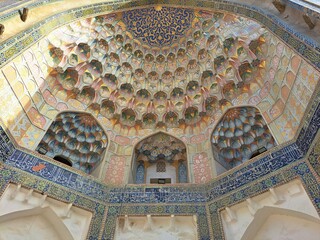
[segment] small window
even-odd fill
[[[163,161],[159,161],[158,163],[157,161],[156,172],[166,172],[166,163]]]

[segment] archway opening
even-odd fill
[[[186,183],[188,182],[188,169],[186,147],[184,143],[180,140],[165,133],[160,132],[143,140],[137,144],[134,150],[132,169],[132,177],[130,181],[131,183],[140,184],[163,184]]]

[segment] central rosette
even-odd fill
[[[186,9],[167,7],[158,7],[152,8],[136,9],[124,12],[123,15],[123,20],[127,26],[127,30],[131,32],[135,37],[139,39],[146,44],[152,47],[157,47],[168,46],[179,39],[181,37],[185,35],[185,31],[190,28],[192,22],[194,18],[194,11],[190,9]]]

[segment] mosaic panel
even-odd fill
[[[51,33],[46,40],[48,48],[43,51],[50,67],[49,76],[45,78],[49,91],[54,97],[71,103],[78,108],[109,119],[114,125],[119,124],[123,127],[154,129],[180,128],[185,129],[194,125],[202,126],[218,111],[228,106],[233,105],[232,101],[240,94],[245,102],[248,95],[252,94],[254,86],[261,82],[267,46],[265,42],[266,31],[256,22],[234,15],[230,16],[223,13],[164,7],[149,7],[85,19],[60,28]],[[150,24],[150,19],[147,24],[141,17],[151,18],[158,21],[165,12],[168,16],[164,18],[167,24]],[[150,42],[153,35],[145,32],[146,25],[152,33],[151,26],[157,28],[153,33],[157,35],[154,43]],[[96,29],[86,37],[81,37],[83,32],[89,32],[89,29]],[[173,39],[165,39],[171,37],[175,38],[183,34],[173,45]],[[168,30],[172,34],[165,34]],[[183,20],[179,19],[180,13]],[[193,19],[194,14],[198,17]]]
[[[256,7],[238,3],[224,3],[216,1],[208,2],[200,2],[185,1],[181,2],[174,2],[174,4],[183,4],[181,5],[204,7],[229,11],[247,16],[255,19],[265,25],[289,44],[299,50],[299,40],[304,42],[308,45],[304,47],[302,44],[299,52],[304,53],[307,58],[311,57],[312,62],[315,63],[317,58],[307,46],[310,46],[315,49],[319,49],[318,43],[304,35],[296,31],[275,16],[270,15],[266,12]],[[84,17],[85,15],[104,12],[121,8],[121,4],[112,2],[113,3],[107,3],[101,4],[93,10],[92,5],[68,11],[64,14],[66,19],[70,20],[79,17]],[[128,8],[149,4],[151,3],[144,1],[134,2],[128,1],[127,4],[122,5]],[[42,32],[35,31],[33,36],[38,40],[41,34],[49,33],[44,29]],[[33,29],[29,30],[28,32],[35,30],[42,26],[48,29],[44,23],[35,25]],[[15,39],[12,39],[2,46],[2,49],[10,45],[15,43]],[[299,6],[299,9],[302,9],[307,12],[313,10],[305,8],[293,3],[294,6]],[[57,19],[56,15],[44,21],[47,23],[52,20]],[[15,51],[10,51],[12,53],[6,54],[6,60],[13,55]],[[156,1],[153,3],[164,4],[171,4],[168,2],[160,1]],[[291,39],[287,41],[291,34],[299,39]],[[21,46],[22,48],[26,47],[32,42],[24,41],[27,44]],[[41,4],[44,2],[42,2],[34,4],[36,5]],[[22,34],[17,38],[21,39]],[[59,24],[57,20],[54,24]],[[67,21],[62,21],[61,24],[64,23]]]
[[[142,131],[140,128],[156,128],[165,129],[180,126],[171,131],[181,136],[181,134],[198,133],[202,132],[207,126],[214,123],[211,116],[204,115],[202,110],[205,110],[206,113],[210,113],[210,106],[216,103],[222,108],[215,110],[215,116],[219,116],[227,107],[238,104],[256,104],[261,100],[259,95],[254,95],[250,98],[250,94],[247,93],[241,94],[233,99],[232,101],[224,102],[219,100],[219,97],[217,99],[211,98],[215,96],[199,98],[200,95],[203,95],[199,88],[200,94],[195,94],[193,98],[182,99],[182,102],[180,100],[172,105],[171,105],[171,100],[169,101],[169,96],[172,96],[167,92],[167,104],[161,103],[161,101],[150,105],[143,103],[144,106],[138,103],[138,98],[136,98],[130,102],[128,98],[131,97],[125,96],[126,102],[123,101],[124,99],[115,94],[116,98],[110,102],[109,100],[104,102],[103,109],[95,104],[85,105],[80,101],[92,98],[92,93],[90,98],[90,91],[93,91],[88,87],[83,79],[80,81],[84,89],[80,87],[79,90],[82,89],[77,96],[80,98],[66,99],[73,94],[59,94],[57,96],[54,95],[57,90],[55,89],[52,92],[44,90],[48,87],[40,76],[43,72],[47,72],[50,68],[47,69],[46,65],[43,62],[46,62],[48,67],[50,65],[53,68],[55,67],[54,61],[58,59],[59,51],[53,51],[58,50],[53,48],[55,42],[49,44],[50,51],[48,51],[48,45],[38,43],[36,47],[32,47],[32,51],[28,51],[23,57],[30,76],[27,79],[30,79],[30,82],[36,82],[40,88],[39,91],[33,94],[34,91],[32,87],[24,86],[24,93],[27,89],[29,94],[25,94],[24,99],[19,99],[21,105],[27,109],[27,114],[26,118],[29,120],[21,121],[16,126],[11,125],[15,136],[18,142],[26,147],[34,149],[37,141],[35,137],[43,134],[43,132],[37,127],[46,128],[49,123],[48,119],[52,119],[58,113],[58,111],[65,110],[69,108],[75,108],[80,110],[85,110],[95,114],[100,113],[101,116],[98,117],[101,118],[101,122],[112,125],[114,124],[114,131],[127,134],[127,122],[130,125],[132,122],[134,126],[129,132],[129,135],[140,134],[142,135],[150,133],[150,131]],[[287,32],[282,32],[277,29],[283,27],[288,30],[291,27],[283,26],[283,23],[277,22],[279,20],[271,18],[266,19],[258,14],[262,13],[262,11],[254,8],[246,11],[243,10],[243,6],[240,4],[231,5],[227,7],[227,4],[224,3],[215,4],[215,3],[198,3],[200,7],[211,7],[213,6],[230,11],[243,13],[251,18],[261,21],[264,24],[264,22],[273,21],[280,25],[272,25],[272,28],[270,26],[267,26],[271,31],[278,35],[281,34],[287,35]],[[60,22],[60,17],[55,18],[54,22],[50,22],[50,18],[41,24],[48,23],[49,26],[65,23],[74,17],[83,17],[85,14],[93,13],[94,11],[98,11],[96,14],[100,14],[98,12],[111,10],[111,7],[108,7],[108,4],[105,5],[103,4],[99,8],[88,10],[87,7],[84,7],[67,12],[67,14],[64,16],[61,14],[61,19],[67,20]],[[204,28],[208,27],[207,17],[213,12],[199,11],[199,10],[195,11],[197,14],[195,19],[197,19],[194,26],[199,27],[203,33],[208,32]],[[285,134],[277,137],[278,142],[283,142],[293,138],[296,133],[297,127],[290,128],[292,125],[282,126],[279,132]],[[280,53],[285,52],[284,47],[277,46],[278,58],[274,58],[274,63],[273,63],[274,68],[278,63],[284,65],[284,63]],[[299,113],[296,115],[293,113],[289,115],[285,114],[282,116],[282,120],[286,119],[287,123],[289,123],[288,118],[297,116],[298,118],[302,117],[305,108],[299,108]],[[34,29],[41,26],[41,34],[38,36],[39,38],[49,33],[51,28],[45,25],[35,25]],[[222,45],[224,49],[226,46],[229,52],[227,53],[230,54],[230,50],[232,52],[232,39],[225,37]],[[268,94],[269,90],[272,89],[271,84],[268,82],[265,83],[265,86],[262,86],[265,91],[259,91],[261,96]],[[102,112],[108,114],[109,110],[115,107],[115,112],[112,114],[112,121],[110,121],[101,115]],[[237,71],[242,73],[241,76],[246,77],[248,72],[245,68],[247,66],[240,65]],[[224,75],[224,79],[228,80],[228,75],[233,74],[229,67],[226,68],[227,71],[219,73],[219,75]],[[142,112],[140,113],[133,109],[140,109],[141,106],[148,112],[151,106],[153,113],[144,114]],[[122,28],[126,28],[120,24],[119,28],[115,28],[115,39],[119,32],[121,36],[123,30]],[[114,21],[114,18],[118,21],[120,16],[118,14],[109,14],[110,18],[108,21]],[[124,41],[121,46],[124,47],[129,38],[122,36],[117,40]],[[288,91],[278,84],[286,100]],[[306,43],[317,46],[303,36],[297,36],[299,38],[301,37]],[[94,101],[92,102],[101,103],[98,94],[94,94]],[[165,58],[166,54],[154,54],[156,65],[159,63],[157,62],[157,56],[160,56],[159,60],[161,60],[161,55],[163,55]],[[120,90],[126,91],[131,86],[122,84]],[[293,44],[297,39],[290,39],[289,43],[286,38],[285,41],[292,45],[292,47],[298,46]],[[239,34],[248,34],[248,32],[252,26],[245,31],[235,31]],[[273,73],[273,80],[276,75],[276,77],[280,76],[273,68],[270,73],[275,72]],[[246,42],[251,52],[250,45],[253,46],[257,43],[253,41],[249,43],[249,42]],[[257,85],[250,83],[250,89],[259,89]],[[190,41],[196,43],[195,36],[190,35]],[[128,6],[138,6],[140,3],[137,2],[131,3]],[[186,100],[188,104],[183,106],[183,108],[177,111],[182,106],[181,103]],[[219,22],[219,14],[212,17],[213,20],[218,19],[217,22]],[[112,6],[112,9],[116,10],[120,5],[115,4]],[[28,99],[31,99],[32,107],[24,103],[28,102]],[[232,56],[233,59],[235,56],[242,61],[240,56],[237,51],[236,55]],[[20,44],[30,44],[31,41],[23,41]],[[275,131],[279,130],[274,121],[273,124]],[[170,108],[168,113],[168,109],[166,111],[163,111],[163,106]],[[265,111],[263,114],[265,118],[270,118]],[[282,107],[275,116],[278,117],[283,107]],[[25,131],[16,131],[23,128],[29,129]],[[122,58],[120,59],[121,63],[127,63]],[[170,58],[168,54],[165,60],[167,62]],[[42,105],[44,97],[47,104]],[[226,89],[229,88],[231,85],[225,84]],[[146,54],[145,50],[141,49],[146,58]],[[109,47],[109,52],[112,50],[112,44]],[[32,141],[28,142],[29,137],[32,137]],[[13,42],[8,42],[8,46],[16,40],[12,40]],[[186,45],[186,48],[189,48],[192,50],[191,44],[189,47]],[[85,70],[85,76],[90,69]],[[55,46],[56,48],[61,47],[61,44]],[[202,49],[198,48],[198,55]],[[239,94],[238,88],[236,89],[236,94]],[[258,42],[264,39],[257,38]],[[299,121],[294,122],[294,125],[297,125]],[[19,41],[25,37],[20,36]],[[145,95],[143,94],[144,91],[139,92],[139,94]],[[292,103],[294,101],[293,97],[290,99]],[[69,50],[63,49],[64,52],[68,52]],[[123,103],[127,106],[124,107],[120,103]],[[35,125],[30,127],[30,122]],[[33,30],[28,30],[28,33],[31,33]],[[263,50],[263,44],[259,46]],[[129,63],[135,69],[135,65]],[[122,72],[122,70],[116,70],[116,72]],[[17,108],[16,113],[21,111]],[[24,135],[18,136],[19,132]],[[288,32],[294,34],[293,30]],[[188,1],[187,4],[194,4]],[[132,121],[130,119],[135,118],[135,121]],[[193,124],[194,121],[197,121],[197,124]],[[130,83],[134,89],[135,88],[132,83]],[[283,99],[279,103],[284,103]],[[25,125],[20,125],[22,121]],[[135,51],[130,54],[133,56]],[[201,64],[200,64],[200,70],[202,71]],[[118,42],[115,44],[118,48]],[[213,63],[213,69],[216,70]],[[59,63],[66,61],[65,59]],[[162,94],[161,91],[156,92]],[[308,96],[308,94],[305,94],[303,96]],[[63,102],[67,100],[67,104]],[[184,128],[184,132],[180,130]],[[4,46],[7,46],[5,41]],[[317,51],[314,52],[314,54],[317,54]],[[156,95],[152,93],[151,95],[154,96]],[[185,119],[190,119],[186,122]],[[208,105],[203,106],[204,103]],[[192,84],[189,85],[193,88]],[[36,35],[32,35],[34,38]],[[237,45],[239,42],[235,42]],[[134,44],[130,44],[135,47]],[[15,50],[9,53],[15,52]],[[234,66],[231,66],[231,70]],[[84,70],[85,67],[81,68]],[[126,125],[125,129],[123,126]],[[188,33],[185,34],[189,36]],[[263,37],[268,37],[263,35]],[[40,61],[45,59],[45,61]],[[126,67],[121,65],[121,67]],[[178,91],[179,89],[174,89]],[[170,110],[172,106],[172,111]],[[216,61],[219,64],[219,61]]]
[[[125,157],[121,156],[111,156],[109,161],[107,163],[107,168],[105,176],[105,181],[103,181],[107,184],[111,184],[120,185],[124,183],[124,179],[125,163]]]
[[[9,138],[1,126],[0,127],[0,160],[1,162],[5,162],[8,158],[8,157],[12,155],[14,151],[14,146]]]
[[[7,162],[7,164],[18,168],[34,175],[74,190],[81,193],[89,196],[92,198],[110,203],[119,203],[123,202],[132,203],[162,203],[166,202],[171,203],[182,203],[205,202],[206,198],[206,195],[204,191],[204,187],[188,187],[188,192],[185,191],[186,187],[170,187],[166,186],[161,188],[144,186],[144,187],[117,188],[111,189],[105,185],[91,179],[86,176],[61,167],[58,163],[53,163],[40,159],[40,156],[36,157],[18,150],[16,150]]]
[[[205,183],[211,180],[212,178],[212,174],[208,157],[208,154],[205,152],[201,152],[203,153],[196,154],[193,158],[193,168],[194,178],[194,182],[199,184],[200,183]]]
[[[190,199],[192,203],[198,202],[195,198],[191,198],[193,194],[197,194],[202,201],[215,201],[214,199],[222,198],[220,205],[216,203],[210,205],[212,226],[214,235],[218,239],[222,239],[222,232],[219,220],[219,215],[214,212],[218,210],[219,206],[223,207],[242,200],[276,185],[281,184],[284,180],[289,180],[297,176],[301,176],[310,191],[311,198],[315,204],[319,204],[319,190],[318,185],[314,177],[308,168],[304,163],[292,167],[287,167],[281,172],[277,171],[284,166],[293,162],[299,159],[303,156],[301,151],[293,144],[275,152],[261,159],[246,165],[239,170],[231,172],[229,175],[211,183],[207,187],[209,194],[206,199],[206,194],[199,195],[199,190],[204,191],[197,186],[197,192],[188,186],[188,193],[179,192],[179,188],[172,187],[160,188],[147,188],[136,187],[113,189],[107,192],[100,192],[100,198],[105,198],[105,196],[110,196],[114,203],[142,203],[168,203],[173,200],[184,198],[180,203],[188,202]],[[72,182],[78,182],[80,188],[84,194],[88,194],[92,197],[98,197],[92,193],[104,186],[95,183],[96,188],[94,188],[94,182],[78,175],[69,172],[69,177],[73,177]],[[302,135],[306,131],[313,134],[306,135],[305,142],[310,144],[317,131],[319,123],[318,119],[320,111],[316,103],[311,111],[315,114],[310,114],[310,124],[307,129],[302,131]],[[68,179],[61,177],[66,174],[62,168],[47,165],[53,169],[39,176],[52,180],[65,186],[69,187]],[[27,169],[38,166],[40,159],[33,159],[24,154],[20,155],[16,166],[37,175],[37,171],[31,171]],[[259,180],[268,174],[272,174],[265,180],[258,184]],[[243,190],[241,194],[237,190],[246,185],[247,190]],[[231,192],[232,194],[226,198],[222,197]],[[215,188],[218,184],[222,188]],[[94,189],[94,191],[88,191],[88,189]],[[7,174],[6,170],[1,172]],[[7,163],[12,164],[11,160]],[[34,182],[33,179],[28,181]],[[143,197],[143,201],[139,200]]]
[[[172,212],[184,214],[197,212],[201,214],[206,211],[204,205],[198,204],[208,201],[214,201],[209,203],[213,235],[214,239],[223,239],[223,232],[218,210],[236,203],[261,192],[299,176],[302,180],[313,203],[319,210],[320,197],[319,182],[312,174],[307,164],[301,161],[293,165],[291,164],[302,158],[307,152],[318,131],[320,120],[319,96],[314,99],[315,103],[306,117],[296,142],[275,151],[254,162],[250,162],[205,186],[192,186],[184,188],[178,187],[133,187],[108,189],[105,185],[96,182],[84,175],[79,174],[31,155],[17,149],[7,163],[33,174],[32,176],[23,172],[2,166],[0,172],[1,176],[0,181],[2,190],[9,181],[13,180],[40,191],[48,192],[49,194],[65,201],[74,200],[75,203],[90,209],[97,213],[91,229],[90,239],[98,239],[101,224],[106,208],[97,202],[65,189],[57,185],[63,185],[80,193],[103,201],[107,198],[110,203],[129,203],[129,206],[113,206],[109,208],[108,215],[110,219],[104,233],[104,239],[112,239],[115,220],[116,216],[125,212],[138,214],[155,213],[168,213]],[[319,46],[300,34],[293,31],[289,26],[285,26],[281,21],[272,16],[265,17],[259,14],[264,12],[258,9],[252,12],[253,7],[245,8],[239,4],[231,5],[219,2],[198,2],[198,6],[213,7],[219,9],[232,11],[247,15],[260,21],[273,31],[278,33],[280,37],[291,45],[316,66],[320,68],[319,53],[310,47]],[[210,239],[207,219],[203,213],[199,225],[202,239]],[[180,205],[170,204],[143,206],[130,205],[134,203],[184,203]],[[316,170],[318,158],[314,153],[310,159],[311,164]],[[31,43],[30,39],[16,48],[20,51]],[[76,17],[80,17],[94,12],[79,11]],[[49,183],[34,177],[38,176],[57,184]],[[309,43],[307,45],[300,43],[297,37]],[[34,168],[41,164],[45,165],[44,169]],[[10,58],[17,51],[13,51],[6,56]],[[193,203],[189,210],[185,203]],[[291,38],[290,34],[294,34],[297,38]],[[128,5],[136,6],[132,2]],[[34,37],[39,40],[40,35]],[[95,10],[100,12],[102,8]],[[4,59],[4,55],[0,56]]]

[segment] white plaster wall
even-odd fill
[[[270,190],[255,197],[225,209],[220,212],[226,240],[253,239],[251,238],[243,238],[244,235],[250,224],[254,225],[258,228],[259,224],[257,223],[263,221],[259,218],[259,213],[264,209],[269,209],[266,211],[269,215],[272,209],[274,215],[281,213],[282,215],[287,214],[282,211],[291,211],[302,214],[316,220],[320,219],[316,210],[304,189],[299,179],[297,179],[290,182]],[[289,229],[294,228],[294,226],[283,226],[283,229]],[[288,235],[289,239],[301,239],[299,238],[294,238],[297,236]],[[259,239],[270,239],[268,238],[256,238]],[[289,218],[288,216],[288,222],[292,222]],[[318,227],[320,230],[320,225],[318,221]],[[272,239],[281,239],[279,238],[274,238],[275,234]],[[257,229],[253,230],[249,231],[257,231]],[[268,221],[265,218],[264,221]],[[267,228],[266,224],[265,228]]]
[[[3,240],[7,239],[22,240],[40,240],[44,239],[55,240],[73,240],[73,238],[68,230],[56,214],[48,207],[44,208],[37,208],[28,210],[24,210],[4,215],[0,217],[0,239]]]
[[[10,216],[9,214],[23,211],[28,210],[44,209],[49,208],[57,217],[68,230],[74,239],[81,240],[86,239],[87,234],[89,229],[90,223],[92,217],[92,213],[88,211],[79,208],[67,203],[62,202],[25,188],[14,184],[9,184],[4,193],[0,199],[0,220],[3,215]],[[30,220],[25,220],[25,223],[28,224],[32,221],[38,221],[37,218],[24,218]],[[7,226],[14,223],[0,221],[0,226],[5,225]],[[42,236],[42,239],[49,239],[46,237]],[[8,239],[13,239],[11,238],[5,238]]]
[[[299,240],[303,239],[308,240],[320,240],[320,224],[312,221],[286,215],[271,215],[266,221],[260,229],[256,232],[255,232],[253,237],[243,238],[249,240],[275,240],[273,239],[282,240]]]
[[[166,164],[166,172],[157,172],[156,169],[156,164],[152,165],[151,166],[147,168],[146,179],[146,183],[149,184],[150,184],[150,179],[153,178],[171,178],[171,184],[176,183],[176,168],[173,166],[167,163]]]
[[[116,227],[115,240],[139,240],[143,239],[150,240],[198,240],[197,231],[196,216],[153,216],[147,215],[149,216],[130,216],[122,217],[118,218],[117,226]]]
[[[25,217],[5,222],[0,225],[0,240],[12,239],[27,240],[31,239],[38,240],[46,239],[57,240],[63,239],[54,229],[50,227],[51,223],[46,219],[40,216],[33,216],[29,217]]]

